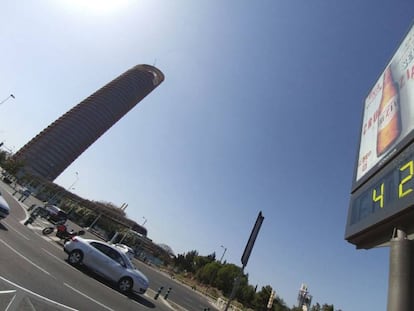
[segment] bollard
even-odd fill
[[[158,291],[154,297],[155,300],[157,300],[159,296],[160,295],[162,290],[163,290],[163,286],[161,286],[158,290]]]
[[[169,287],[164,297],[164,299],[168,299],[168,297],[170,293],[172,288],[170,287]]]
[[[28,219],[24,222],[24,225],[27,226],[28,224],[32,224],[37,217],[36,215],[30,215]]]

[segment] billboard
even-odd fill
[[[403,228],[407,234],[414,234],[414,23],[391,59],[386,66],[364,100],[359,144],[356,159],[352,188],[345,234],[345,239],[359,248],[370,248],[382,245],[389,241],[394,228]]]
[[[414,27],[413,25],[392,58],[366,97],[364,103],[360,139],[359,149],[353,183],[353,191],[376,172],[414,138]]]

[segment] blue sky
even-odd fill
[[[258,212],[262,211],[265,219],[247,267],[251,285],[271,285],[290,307],[295,303],[300,284],[307,283],[315,302],[331,303],[345,311],[386,310],[389,249],[357,250],[343,239],[364,99],[376,81],[409,28],[413,19],[414,5],[413,1],[334,1],[330,0],[226,1],[109,0],[93,1],[68,0],[18,1],[7,0],[2,2],[0,35],[1,53],[0,98],[6,98],[11,92],[16,96],[0,106],[0,141],[4,141],[6,148],[16,151],[62,114],[111,80],[137,64],[155,64],[165,75],[164,82],[75,161],[55,182],[67,187],[79,177],[74,192],[88,199],[108,201],[118,205],[128,202],[127,215],[139,223],[145,222],[150,237],[156,242],[169,244],[177,254],[195,249],[205,255],[215,252],[219,258],[226,246],[225,260],[238,264]]]

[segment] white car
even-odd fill
[[[1,194],[0,192],[0,219],[6,218],[9,214],[10,212],[10,208],[8,204]]]
[[[135,254],[134,250],[130,247],[124,244],[120,244],[118,243],[113,245],[125,254],[131,259],[133,259],[135,255]]]
[[[133,265],[128,257],[122,251],[108,243],[90,239],[86,239],[76,236],[64,245],[64,250],[68,255],[68,262],[72,265],[78,265],[82,264],[105,278],[116,283],[119,291],[126,294],[133,292],[140,294],[144,294],[148,288],[149,282],[147,277]]]

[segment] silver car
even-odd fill
[[[82,264],[105,278],[116,283],[119,291],[126,294],[133,292],[140,294],[145,294],[149,284],[147,277],[143,273],[136,269],[128,257],[121,251],[110,244],[96,240],[86,239],[76,236],[64,245],[64,250],[68,255],[68,262],[72,265],[78,265]]]
[[[8,204],[4,198],[2,196],[0,192],[0,219],[6,218],[9,214],[10,213],[10,209]]]

